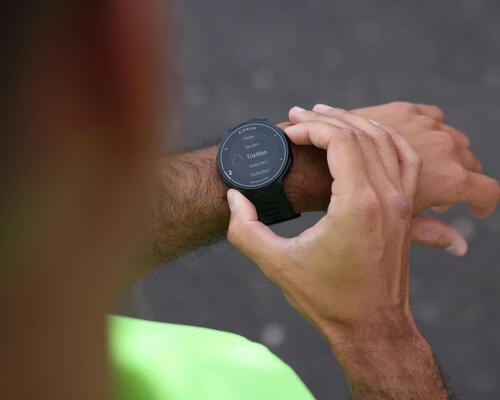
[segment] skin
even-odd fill
[[[312,144],[327,151],[327,160],[332,179],[330,201],[325,216],[315,225],[294,238],[281,238],[259,221],[254,205],[237,191],[231,188],[227,194],[231,215],[227,238],[259,266],[265,275],[280,287],[291,304],[324,335],[337,359],[343,368],[354,399],[447,399],[447,394],[429,345],[418,331],[410,311],[408,296],[408,257],[411,238],[411,223],[422,159],[401,135],[384,130],[361,117],[344,112],[341,117],[320,115],[287,128],[286,133],[295,144],[304,145]]]
[[[417,191],[412,229],[412,238],[416,243],[445,249],[455,256],[465,255],[468,244],[457,230],[435,218],[418,216],[418,212],[431,207],[439,207],[460,203],[468,203],[475,216],[483,218],[489,215],[495,208],[500,195],[500,189],[497,180],[482,174],[480,163],[468,148],[469,142],[465,134],[445,124],[442,112],[438,107],[398,102],[353,110],[350,120],[358,115],[381,123],[387,131],[397,130],[423,159],[423,168]],[[229,218],[229,212],[225,196],[227,188],[219,178],[215,163],[216,146],[189,153],[164,157],[159,162],[160,177],[158,182],[151,226],[150,249],[137,274],[147,273],[156,267],[198,247],[219,239],[225,235]],[[294,209],[298,212],[326,210],[330,194],[331,176],[328,171],[324,150],[309,146],[292,145],[294,163],[284,182],[284,189]],[[297,108],[291,109],[289,116],[291,123],[296,123],[323,115],[346,113],[324,105],[316,105],[313,112],[303,113]],[[351,121],[341,122],[346,126],[352,126]],[[196,227],[191,224],[193,220],[199,221]],[[372,123],[371,130],[380,129]],[[280,127],[286,127],[289,123],[281,123]]]
[[[378,127],[368,126],[369,131],[380,130],[380,124],[386,131],[394,132],[396,126],[405,132],[404,136],[423,159],[423,167],[416,200],[415,209],[418,212],[431,206],[437,211],[442,212],[448,210],[454,203],[463,202],[469,204],[472,214],[478,218],[485,218],[495,209],[499,196],[499,186],[497,180],[482,174],[481,164],[469,149],[469,140],[463,133],[444,123],[444,115],[440,109],[433,106],[404,103],[393,103],[388,107],[372,107],[355,111],[356,114],[369,118],[373,122],[378,120]],[[458,231],[434,218],[415,215],[412,221],[412,239],[421,244],[444,248],[454,255],[463,255],[467,250],[467,244]],[[314,110],[328,116],[339,116],[346,115],[346,123],[350,125],[357,116],[347,114],[342,110],[323,105],[316,105]],[[298,121],[313,117],[313,114],[298,113],[292,109],[291,120]],[[400,109],[400,112],[388,112],[389,108]],[[404,122],[398,120],[404,114],[408,119]]]

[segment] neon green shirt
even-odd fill
[[[274,400],[278,399],[297,400],[312,400],[313,396],[292,369],[262,345],[235,334],[204,328],[140,320],[126,317],[110,316],[109,321],[109,343],[115,398],[121,400],[194,400],[198,399],[209,400]]]

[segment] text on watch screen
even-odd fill
[[[226,140],[222,149],[221,157],[221,161],[226,177],[238,184],[251,187],[260,186],[265,184],[274,178],[282,169],[285,159],[285,144],[283,138],[271,128],[264,125],[248,125],[235,130]]]

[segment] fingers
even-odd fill
[[[466,177],[462,185],[463,191],[458,195],[463,197],[461,200],[469,204],[471,212],[476,218],[485,218],[491,214],[495,209],[500,198],[500,187],[498,181],[495,179],[478,173],[470,172],[466,172]]]
[[[326,113],[332,109],[332,107],[324,104],[317,104],[313,107],[313,111],[320,113]]]
[[[465,148],[464,148],[460,150],[459,155],[460,161],[463,166],[470,171],[478,173],[482,173],[482,166],[478,159],[477,159],[471,151]]]
[[[393,141],[393,136],[401,136],[395,132],[388,134],[383,126],[354,115],[346,111],[337,109],[328,109],[328,115],[296,108],[290,111],[290,118],[296,122],[298,126],[311,126],[309,133],[310,140],[314,143],[314,134],[318,137],[316,143],[324,146],[327,140],[328,132],[313,132],[315,125],[318,129],[321,124],[329,125],[333,123],[337,125],[347,123],[353,127],[364,160],[367,177],[352,181],[348,187],[345,182],[343,186],[348,194],[355,196],[363,190],[374,201],[380,201],[387,211],[394,212],[401,218],[410,218],[421,164],[420,159],[406,141],[402,137]],[[337,183],[338,178],[334,175],[336,171],[342,178],[346,176],[334,168],[338,167],[338,158],[334,157],[329,161],[334,179],[333,189]],[[335,143],[329,143],[328,155],[340,150]],[[288,127],[288,131],[293,142],[299,134],[293,132],[293,127]],[[348,155],[353,149],[341,152]],[[404,169],[404,173],[400,173],[400,168]],[[362,168],[356,168],[357,173]],[[300,143],[304,143],[303,137]],[[359,163],[363,163],[360,158]]]
[[[316,121],[307,121],[286,128],[285,131],[292,142],[296,144],[312,144],[317,147],[327,150],[327,160],[330,172],[334,180],[332,188],[337,192],[352,192],[356,188],[364,186],[369,182],[364,159],[363,154],[356,135],[351,129],[341,128],[324,122]]]
[[[440,127],[443,131],[447,132],[454,138],[457,143],[458,144],[465,148],[468,148],[470,143],[469,139],[463,132],[459,131],[451,126],[445,124],[441,124]]]
[[[401,179],[405,194],[413,206],[413,203],[416,195],[420,173],[423,165],[422,158],[410,145],[406,139],[393,128],[382,124],[380,124],[391,136],[396,147],[400,164],[400,171]]]
[[[367,170],[370,180],[378,193],[384,198],[387,193],[402,191],[412,206],[415,195],[421,164],[420,158],[400,134],[390,127],[390,134],[387,127],[372,121],[367,120],[361,117],[341,109],[337,109],[323,105],[316,105],[314,109],[322,112],[307,111],[296,107],[290,110],[290,117],[293,122],[308,121],[322,121],[338,125],[346,123],[355,128],[358,135],[358,140],[362,148],[364,157],[367,165]]]
[[[465,168],[471,171],[481,173],[482,171],[482,166],[478,159],[474,155],[469,149],[470,142],[467,136],[463,133],[451,126],[444,124],[440,124],[437,131],[445,132],[449,134],[453,139],[458,149],[457,149],[460,161]]]
[[[449,177],[457,180],[452,189],[443,194],[443,204],[449,203],[466,202],[470,204],[472,213],[477,216],[484,217],[490,214],[495,209],[497,201],[496,196],[498,183],[490,178],[482,176],[482,165],[472,152],[468,149],[469,143],[467,136],[455,128],[443,123],[443,113],[438,107],[422,104],[416,104],[417,112],[427,116],[436,121],[440,121],[437,132],[430,132],[441,136],[445,131],[448,135],[453,146],[448,150],[459,164],[457,168],[458,172]],[[353,120],[351,114],[342,110],[338,111],[327,105],[317,104],[312,110],[327,116],[322,118],[330,117],[344,120],[352,124]],[[312,118],[314,114],[292,115],[295,119]],[[384,154],[380,148],[388,148],[388,146],[380,146],[379,152],[383,154],[382,158],[387,163],[391,158]],[[394,133],[393,129],[381,124],[383,129],[390,133]],[[406,182],[414,182],[414,179],[410,179]],[[369,130],[364,124],[362,128]],[[446,210],[442,208],[438,210],[442,212]],[[385,167],[390,172],[393,169]],[[486,185],[484,191],[482,185]]]
[[[299,123],[295,125],[288,126],[284,130],[292,142],[298,145],[313,145],[316,147],[326,150],[334,135],[338,137],[343,135],[347,135],[350,130],[345,128],[321,121],[311,121],[309,122]]]
[[[281,122],[276,125],[279,127],[279,128],[284,129],[289,126],[293,124],[289,121],[285,122]]]
[[[366,133],[371,136],[375,144],[382,163],[385,169],[386,173],[393,185],[400,187],[400,181],[399,164],[396,149],[391,135],[379,124],[375,121],[366,119],[353,113],[341,109],[329,107],[322,114],[312,113],[311,118],[320,116],[323,118],[328,118],[332,117],[337,119],[341,119],[358,129]],[[325,109],[325,106],[318,108]]]
[[[281,252],[285,245],[288,239],[278,236],[269,228],[258,220],[258,216],[254,205],[245,196],[235,189],[229,189],[227,193],[227,198],[231,213],[227,236],[228,240],[259,265],[268,265],[268,262],[259,262],[262,260],[267,261],[266,258],[273,254],[275,255]]]
[[[353,128],[353,125],[340,116],[338,115],[332,115],[331,113],[311,111],[298,107],[292,107],[289,112],[289,118],[292,123],[296,123],[308,121],[320,121],[329,123],[339,127],[348,128]],[[333,108],[326,106],[324,107],[328,107],[328,111],[332,111]]]
[[[415,216],[412,220],[411,233],[413,241],[425,246],[435,247],[444,249],[454,256],[462,256],[466,254],[468,248],[466,240],[458,230],[447,224],[434,218],[423,216]]]
[[[441,206],[433,207],[436,212],[442,213],[448,211],[454,204],[461,203],[465,203],[469,205],[471,213],[478,218],[486,218],[494,211],[498,203],[500,196],[500,187],[497,180],[482,174],[470,171],[459,165],[455,165],[453,170],[447,174],[447,190],[441,192],[439,196]]]
[[[362,131],[357,130],[358,141],[362,150],[366,165],[366,168],[370,181],[378,196],[383,199],[393,193],[395,193],[401,189],[399,174],[399,166],[396,159],[395,171],[393,170],[388,172],[394,177],[395,181],[393,182],[389,179],[389,175],[385,168],[384,163],[373,138],[369,135]],[[392,143],[390,147],[394,147]]]
[[[440,212],[445,212],[454,204],[461,203],[465,203],[469,205],[471,213],[478,218],[486,218],[494,211],[500,198],[500,187],[497,180],[482,174],[466,170],[462,166],[456,165],[454,172],[450,171],[448,179],[449,183],[448,189],[440,197],[442,206],[434,207],[435,211]]]
[[[371,138],[376,147],[375,152],[371,147],[370,139],[367,138],[359,142],[365,147],[365,156],[370,156],[376,155],[380,158],[377,167],[380,161],[385,169],[384,173],[395,187],[400,188],[400,183],[399,164],[395,147],[391,137],[381,126],[360,116],[344,110],[330,107],[325,105],[316,105],[314,109],[322,111],[313,111],[299,110],[295,107],[290,110],[290,117],[297,122],[304,121],[318,120],[339,125],[351,127],[368,134]],[[369,174],[377,172],[368,170]]]

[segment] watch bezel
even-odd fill
[[[217,155],[217,166],[218,172],[221,178],[228,186],[244,191],[253,191],[268,187],[281,182],[289,170],[293,160],[293,156],[289,140],[287,136],[283,130],[274,124],[264,119],[251,119],[240,124],[228,130],[228,131],[218,148]],[[284,146],[284,162],[280,168],[270,180],[258,185],[246,185],[240,184],[229,177],[223,167],[222,160],[222,150],[225,144],[234,132],[251,125],[262,125],[275,131],[283,142]]]

